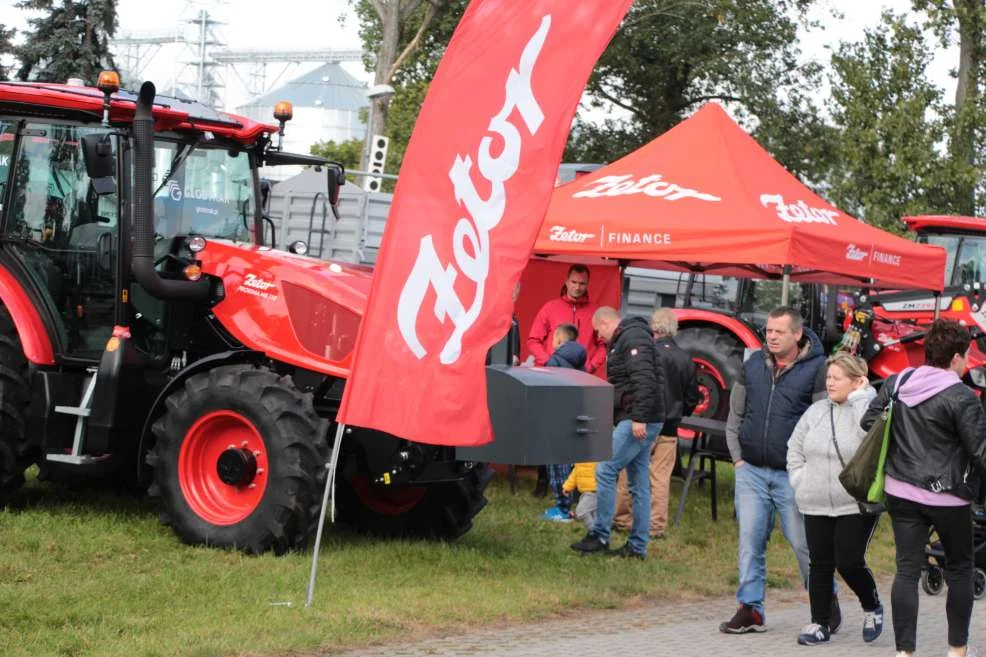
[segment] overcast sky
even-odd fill
[[[192,29],[187,22],[204,9],[215,19],[225,23],[217,28],[217,35],[232,49],[258,48],[275,49],[360,49],[357,24],[347,0],[216,0],[209,2],[191,2],[183,0],[118,0],[119,20],[118,35],[135,34],[161,34]],[[826,22],[826,29],[804,35],[800,44],[805,56],[827,64],[830,53],[825,49],[843,40],[860,40],[864,28],[878,23],[881,12],[886,8],[903,11],[910,7],[910,0],[819,0],[813,15]],[[144,77],[154,80],[160,89],[168,89],[172,81],[193,55],[182,46],[169,46],[160,50],[148,64]],[[0,23],[23,29],[30,13],[14,8],[16,0],[0,0]],[[223,76],[227,86],[224,99],[230,109],[248,99],[247,91],[235,73]],[[956,60],[956,53],[942,51],[936,63],[935,76],[951,95],[955,84],[948,78],[948,70]],[[278,76],[280,82],[285,82],[317,65],[311,64],[298,67],[273,64],[267,67],[268,82]],[[343,65],[360,79],[369,81],[370,77],[358,62]],[[828,13],[833,8],[845,15],[842,20],[834,21]],[[249,69],[237,68],[240,75],[245,77]],[[348,14],[348,19],[340,25],[340,17]]]

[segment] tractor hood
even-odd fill
[[[371,270],[367,267],[324,261],[259,246],[239,244],[220,240],[209,240],[205,249],[197,254],[204,273],[222,279],[226,297],[212,309],[215,315],[229,333],[247,347],[264,353],[273,359],[314,371],[341,377],[349,376],[358,331],[370,291]]]

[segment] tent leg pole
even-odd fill
[[[934,292],[934,312],[933,317],[936,322],[939,318],[940,320],[941,302],[941,294],[938,292]]]
[[[690,308],[696,274],[693,272],[689,272],[686,287],[682,304],[682,307]]]
[[[785,265],[783,269],[782,287],[781,294],[781,306],[787,306],[789,302],[789,295],[791,266]]]

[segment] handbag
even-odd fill
[[[884,470],[889,443],[892,413],[900,386],[910,377],[914,369],[897,379],[894,391],[880,415],[867,432],[854,455],[844,466],[839,476],[840,481],[849,494],[861,503],[882,503],[884,499]]]
[[[878,515],[886,510],[882,503],[878,502],[864,502],[856,500],[861,515]],[[830,416],[831,435],[838,459],[844,471],[847,465],[841,453],[836,436],[834,421],[834,410],[832,405],[829,406]]]

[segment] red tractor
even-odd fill
[[[274,111],[280,125],[263,124],[175,98],[156,97],[153,84],[145,81],[138,94],[122,91],[114,74],[103,74],[98,88],[42,83],[0,83],[0,477],[0,492],[18,487],[33,464],[50,480],[110,475],[161,498],[162,518],[184,542],[280,553],[306,545],[319,516],[334,418],[351,365],[356,335],[371,283],[368,269],[316,260],[274,248],[273,224],[265,220],[259,167],[286,164],[317,166],[326,172],[326,192],[334,207],[345,175],[341,165],[317,157],[285,153],[272,141],[291,114],[286,103]],[[343,444],[336,476],[338,519],[349,526],[381,534],[453,538],[467,531],[482,506],[490,472],[484,464],[457,458],[453,448],[416,444],[376,432],[353,429]]]
[[[967,381],[979,389],[986,387],[986,219],[943,216],[906,217],[904,221],[921,242],[944,247],[948,255],[944,293],[937,297],[922,291],[899,291],[874,293],[812,284],[792,286],[791,304],[800,307],[809,327],[819,335],[827,349],[846,348],[868,360],[871,378],[877,382],[908,367],[924,363],[922,338],[927,325],[937,316],[957,320],[969,326],[975,339],[971,351]],[[686,307],[676,309],[680,326],[678,341],[695,359],[704,400],[696,413],[723,419],[728,415],[728,392],[742,365],[745,349],[761,349],[766,313],[780,301],[779,282],[716,278],[712,283],[699,276],[701,295],[686,294]]]

